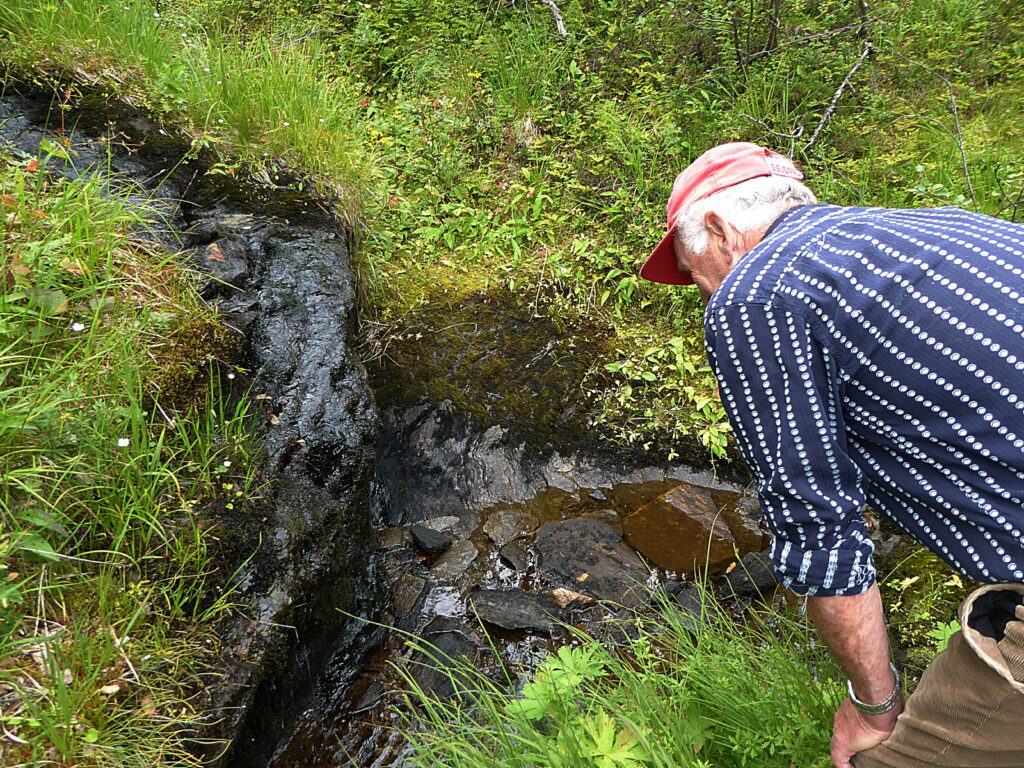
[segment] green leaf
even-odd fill
[[[46,317],[54,317],[62,314],[68,309],[68,298],[62,291],[58,290],[27,289],[26,294],[31,305],[37,308]]]
[[[46,560],[54,562],[59,561],[59,556],[53,548],[41,535],[29,532],[21,535],[18,542],[18,548]]]

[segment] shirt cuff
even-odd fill
[[[873,560],[873,544],[868,540],[862,542],[848,541],[833,549],[804,549],[789,541],[773,536],[770,557],[779,582],[788,589],[801,596],[850,596],[865,593],[876,581],[876,571]]]

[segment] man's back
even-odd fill
[[[772,555],[791,587],[821,594],[856,594],[872,580],[871,547],[859,515],[865,499],[961,570],[981,580],[1024,579],[1024,232],[1023,226],[958,210],[886,210],[813,205],[787,211],[720,284],[706,312],[707,345],[742,452],[756,474],[767,523],[776,535]]]

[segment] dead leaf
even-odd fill
[[[732,572],[737,566],[737,562],[733,561],[725,570],[725,574],[728,574]]]
[[[40,165],[39,161],[35,158],[31,158],[24,166],[24,170],[30,173],[34,173],[39,169]]]
[[[116,683],[112,683],[104,686],[100,688],[100,694],[104,696],[112,696],[116,694],[121,691],[121,686]]]
[[[585,572],[576,577],[576,581],[581,583],[585,581],[589,578],[589,574]]]
[[[212,242],[206,248],[206,257],[207,259],[223,263],[225,259],[223,252],[220,246],[217,242]]]
[[[551,595],[558,607],[564,609],[569,605],[575,603],[589,603],[593,602],[593,598],[578,592],[563,588],[557,588],[551,591]]]

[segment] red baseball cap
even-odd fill
[[[640,277],[653,282],[675,285],[688,285],[693,283],[690,273],[679,270],[673,246],[674,230],[678,217],[695,203],[719,191],[751,179],[768,176],[802,179],[803,175],[789,158],[751,143],[737,142],[719,145],[707,151],[690,164],[676,179],[667,206],[667,233],[641,267]]]

